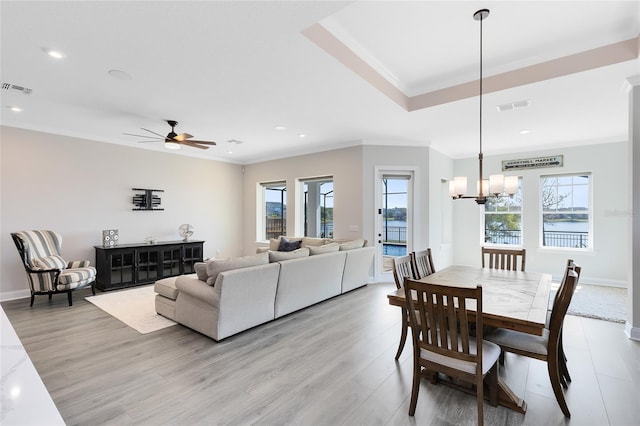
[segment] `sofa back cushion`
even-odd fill
[[[310,248],[300,248],[295,250],[286,252],[284,251],[269,251],[269,262],[276,262],[288,260],[303,257],[308,257],[310,253]]]
[[[343,251],[355,249],[359,248],[364,247],[365,243],[365,240],[361,239],[357,239],[350,241],[341,243],[339,249],[341,251]]]
[[[259,254],[229,259],[221,260],[216,259],[208,261],[207,264],[206,270],[208,277],[206,283],[213,286],[219,273],[230,270],[243,268],[265,264],[269,264],[269,254],[265,252]]]
[[[197,276],[198,279],[202,281],[207,281],[208,276],[207,271],[207,264],[204,262],[195,262],[194,265],[195,272]]]
[[[318,246],[309,246],[308,248],[310,252],[310,255],[316,255],[328,253],[335,252],[339,251],[340,247],[340,244],[336,243],[331,243],[327,244]]]

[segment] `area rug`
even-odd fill
[[[627,292],[626,288],[585,284],[577,286],[573,296],[567,313],[570,315],[579,316],[621,323],[625,323],[626,319],[626,314]],[[553,300],[558,284],[554,283],[550,300]]]
[[[156,314],[154,301],[155,293],[152,284],[151,286],[137,287],[133,289],[117,291],[86,297],[85,299],[96,306],[142,334],[145,334],[165,328],[176,324],[175,322]]]

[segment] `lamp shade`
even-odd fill
[[[489,192],[492,194],[499,194],[503,192],[504,188],[504,175],[500,174],[495,174],[497,175],[491,175],[489,178]]]
[[[489,194],[489,180],[487,179],[483,179],[482,182],[482,195],[485,196]],[[477,189],[479,195],[480,193],[480,184],[478,180],[477,182]]]
[[[449,182],[449,192],[450,196],[455,197],[459,197],[463,196],[466,192],[467,188],[467,176],[461,176],[463,177],[457,176],[459,177],[454,177],[454,179]]]
[[[513,195],[517,193],[518,191],[518,180],[519,182],[518,176],[507,176],[505,177],[504,186],[504,192],[508,194],[509,195]]]

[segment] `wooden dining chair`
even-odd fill
[[[404,284],[405,296],[413,333],[413,379],[409,415],[413,417],[415,413],[423,368],[431,373],[431,381],[435,384],[439,379],[438,373],[475,386],[477,401],[478,424],[483,425],[484,389],[484,379],[487,378],[490,405],[496,406],[498,401],[498,359],[500,352],[499,345],[483,340],[482,287],[479,285],[474,288],[424,283],[406,278]],[[476,333],[475,337],[470,334],[470,322],[476,324]]]
[[[561,329],[560,333],[559,344],[559,355],[560,379],[562,386],[566,389],[568,388],[568,384],[572,381],[569,373],[567,364],[568,360],[563,346],[563,334]],[[581,271],[581,267],[576,265],[573,259],[568,259],[563,278],[560,286],[556,292],[554,298],[553,303],[548,311],[545,326],[549,330],[550,325],[552,309],[562,292],[562,284],[566,282],[566,275],[571,268],[577,273],[577,281],[578,283]]]
[[[518,270],[518,260],[520,257],[520,271],[525,271],[526,251],[525,249],[512,249],[494,248],[482,247],[482,267],[515,271]],[[488,261],[484,261],[486,257]]]
[[[402,287],[405,277],[413,279],[414,277],[412,267],[412,259],[410,255],[393,257],[393,273],[394,279],[397,289],[403,288]],[[402,312],[402,327],[400,340],[398,349],[394,359],[398,360],[403,350],[407,338],[409,323],[407,310],[403,307]]]
[[[409,255],[411,256],[413,275],[415,279],[419,279],[429,275],[435,272],[435,269],[431,251],[431,248],[426,248],[428,249],[416,252],[413,252]]]
[[[561,339],[563,323],[572,297],[578,281],[578,275],[574,267],[568,266],[552,310],[549,328],[544,330],[542,337],[511,330],[499,329],[487,336],[487,340],[499,345],[503,351],[510,352],[547,362],[547,366],[550,380],[557,401],[563,413],[567,418],[571,415],[565,400],[561,383]]]

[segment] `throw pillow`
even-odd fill
[[[237,269],[260,265],[269,263],[269,256],[267,252],[251,256],[248,256],[222,260],[211,260],[207,262],[206,271],[208,275],[207,282],[210,286],[214,285],[219,273],[229,270]]]
[[[278,251],[284,252],[288,252],[296,250],[300,248],[302,240],[298,241],[291,241],[285,238],[286,237],[281,237],[278,249]]]
[[[202,281],[207,281],[208,275],[207,276],[206,263],[204,262],[197,262],[194,264],[194,268],[198,279]]]
[[[340,244],[336,243],[331,243],[320,246],[312,246],[308,247],[310,251],[310,255],[315,255],[329,253],[334,252],[338,252],[340,248]]]
[[[47,257],[37,258],[33,258],[34,266],[39,268],[48,269],[66,269],[67,263],[61,256],[57,255],[52,255]]]
[[[348,242],[347,242],[340,244],[339,250],[342,251],[350,250],[360,248],[364,246],[365,242],[363,239],[359,239]]]
[[[308,257],[310,252],[309,253],[310,248],[300,248],[295,250],[287,252],[279,251],[273,251],[269,252],[269,262],[275,262],[284,261],[292,259],[304,257]]]

